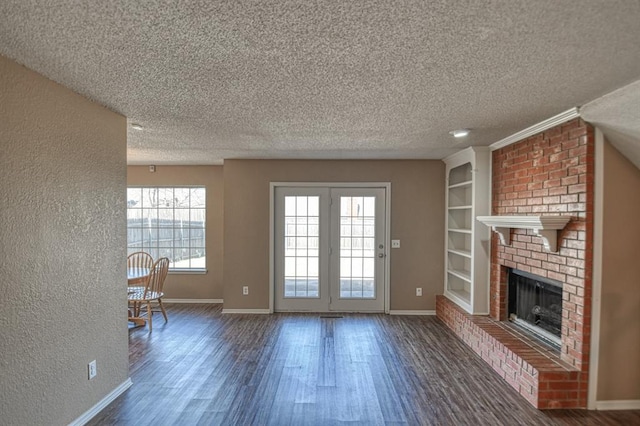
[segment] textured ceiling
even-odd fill
[[[640,80],[585,105],[581,110],[582,117],[602,130],[608,140],[622,153],[640,169]]]
[[[299,0],[163,1],[3,0],[0,4],[0,52],[145,126],[143,131],[129,130],[129,164],[213,164],[232,158],[441,158],[469,145],[487,145],[570,108],[584,104],[640,79],[640,2],[636,0],[540,0],[483,1]],[[447,132],[466,126],[474,131],[464,140],[453,139]]]

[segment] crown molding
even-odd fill
[[[518,132],[492,144],[489,147],[491,151],[494,151],[524,139],[571,120],[580,117],[580,111],[578,107],[574,107],[557,115],[543,121]]]

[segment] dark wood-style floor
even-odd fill
[[[133,386],[91,421],[94,425],[449,425],[640,425],[640,411],[597,412],[580,410],[540,411],[533,408],[434,317],[420,317],[348,314],[340,318],[328,318],[318,314],[222,315],[220,305],[168,305],[168,324],[159,317],[150,335],[145,327],[130,331],[130,370]]]

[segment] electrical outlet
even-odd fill
[[[391,247],[394,248],[400,248],[400,240],[392,240],[392,244]]]
[[[95,359],[88,364],[88,379],[90,380],[94,378],[97,374],[97,363]]]
[[[422,296],[422,288],[416,288],[416,296]]]
[[[248,295],[249,293],[249,287],[247,286],[243,286],[243,291],[242,289],[243,295]]]

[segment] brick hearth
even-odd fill
[[[494,320],[486,316],[468,314],[444,296],[437,296],[436,305],[437,316],[518,392],[534,406],[540,409],[563,408],[577,408],[582,397],[586,398],[586,387],[582,386],[581,380],[583,374],[561,360],[558,354],[529,338],[507,323]]]

